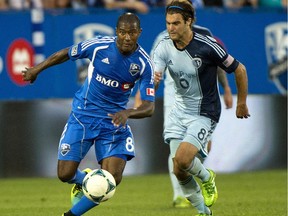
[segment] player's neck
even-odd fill
[[[183,35],[183,36],[180,40],[174,41],[175,45],[177,48],[178,49],[183,49],[189,44],[193,37],[193,32],[191,31],[189,31],[188,34]]]

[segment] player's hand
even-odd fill
[[[233,98],[230,88],[228,88],[224,90],[224,102],[226,106],[226,109],[228,109],[232,108],[233,104]]]
[[[127,110],[123,110],[123,111],[118,112],[114,114],[110,114],[109,112],[108,116],[112,118],[112,122],[115,127],[120,127],[118,126],[123,125],[123,127],[125,127],[127,122],[128,117],[127,112]]]
[[[36,80],[37,76],[37,74],[34,68],[33,67],[29,68],[25,67],[25,70],[22,71],[22,76],[24,81],[30,81],[30,83],[32,83]]]
[[[154,77],[154,82],[157,84],[159,84],[162,79],[162,73],[160,72],[155,72]]]
[[[237,118],[241,118],[241,119],[250,117],[250,116],[247,105],[245,104],[238,104],[236,110],[236,114]]]

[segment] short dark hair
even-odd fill
[[[118,18],[117,25],[116,27],[119,27],[119,24],[124,22],[125,23],[136,23],[140,30],[140,20],[138,16],[133,13],[129,12],[127,12],[123,14]]]
[[[192,19],[192,23],[195,22],[196,19],[195,14],[195,10],[191,2],[189,1],[179,1],[175,0],[166,6],[166,15],[169,14],[180,13],[185,21],[186,21],[190,18]]]

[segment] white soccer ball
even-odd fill
[[[96,203],[99,203],[107,200],[113,197],[114,194],[116,189],[116,183],[114,177],[107,171],[103,169],[95,169],[88,173],[85,177],[82,184],[83,193],[87,198]]]

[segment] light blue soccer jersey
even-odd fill
[[[168,109],[167,112],[164,109],[164,116],[169,115],[169,111],[171,107],[172,107],[174,103],[174,99],[175,95],[173,86],[174,84],[174,82],[169,73],[166,69],[164,75],[163,73],[164,81],[164,107]],[[157,46],[159,42],[165,38],[169,39],[169,35],[167,31],[168,30],[165,30],[159,33],[159,34],[156,38],[152,46],[151,53],[150,51],[150,56],[152,56],[156,46]],[[193,25],[192,28],[193,31],[204,35],[213,36],[211,32],[208,28],[197,25]],[[164,117],[164,123],[166,118],[167,117]]]
[[[106,118],[108,113],[115,113],[126,108],[131,92],[136,82],[139,81],[140,91],[142,100],[154,101],[154,84],[153,67],[148,55],[139,44],[136,51],[130,55],[126,56],[120,53],[116,44],[116,37],[98,36],[98,37],[84,41],[74,46],[70,47],[69,54],[70,59],[75,60],[84,58],[88,58],[90,62],[88,69],[88,75],[83,85],[76,93],[73,101],[72,110],[74,113],[90,115]]]
[[[238,66],[239,62],[227,53],[223,47],[213,38],[208,36],[202,35],[195,32],[193,38],[189,44],[184,49],[180,50],[175,47],[172,40],[167,37],[160,41],[155,49],[152,57],[154,62],[155,72],[164,72],[166,68],[168,69],[170,74],[174,81],[175,93],[175,108],[180,111],[186,114],[205,116],[217,122],[219,121],[221,110],[221,106],[217,83],[217,67],[219,66],[227,72],[233,72]]]

